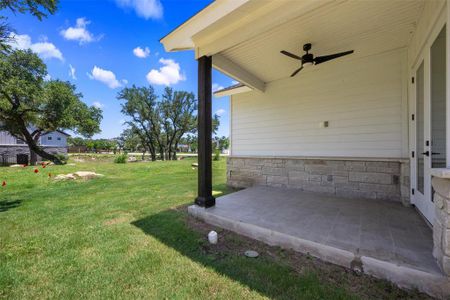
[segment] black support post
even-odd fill
[[[215,205],[215,199],[212,195],[212,102],[212,58],[207,56],[203,56],[198,59],[198,196],[194,202],[198,205],[207,208]]]

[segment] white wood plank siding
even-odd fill
[[[5,131],[0,131],[0,145],[15,145],[16,143],[16,138],[12,136],[8,133]]]
[[[265,94],[256,91],[232,96],[232,156],[322,156],[345,157],[375,157],[396,158],[407,157],[407,139],[405,111],[406,94],[404,73],[406,69],[406,50],[402,49],[353,60],[350,64],[337,60],[304,70],[293,78],[282,79],[267,84]],[[322,121],[329,121],[329,128],[319,128]],[[291,69],[285,71],[290,73],[297,67],[294,62]]]

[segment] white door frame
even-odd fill
[[[420,193],[417,188],[417,163],[418,152],[417,143],[416,122],[412,120],[412,115],[417,115],[416,98],[416,86],[417,80],[411,85],[410,92],[410,142],[410,147],[411,159],[410,163],[411,185],[412,190],[411,195],[411,203],[415,205],[427,220],[432,224],[434,223],[435,213],[434,203],[432,201],[431,174],[431,156],[424,156],[424,194]],[[431,114],[430,110],[431,100],[431,84],[430,63],[431,59],[430,54],[431,46],[443,28],[447,24],[447,10],[444,10],[428,36],[421,52],[418,56],[415,64],[411,69],[410,78],[416,78],[416,73],[422,62],[424,63],[424,151],[431,151],[431,147],[425,143],[431,140]],[[450,82],[449,76],[450,64],[450,51],[449,46],[450,28],[446,27],[447,39],[446,43],[447,59],[447,114],[446,118],[447,126],[447,166],[450,166],[450,139],[448,137],[450,126],[450,116],[449,112],[450,100],[449,90]],[[411,156],[414,151],[414,158]],[[450,8],[447,9],[450,13]]]

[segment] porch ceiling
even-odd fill
[[[302,45],[308,42],[312,43],[312,53],[316,55],[324,55],[346,50],[355,49],[355,54],[339,59],[341,61],[349,61],[369,55],[407,46],[412,36],[423,5],[423,0],[396,0],[356,1],[351,0],[326,3],[303,15],[277,25],[242,42],[239,38],[241,28],[236,28],[234,32],[236,44],[222,44],[225,48],[215,53],[201,53],[208,50],[208,46],[198,45],[198,54],[219,54],[263,82],[269,82],[288,77],[298,65],[294,60],[280,54],[280,50],[285,50],[298,54],[303,54]],[[275,18],[278,16],[268,13],[264,18]],[[293,2],[285,3],[284,9],[289,9]],[[337,62],[335,61],[314,68],[321,68]],[[303,73],[313,70],[305,69]]]

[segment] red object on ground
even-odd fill
[[[23,164],[23,167],[27,167],[27,164]]]
[[[48,173],[48,177],[51,177],[52,176],[51,173]]]
[[[2,184],[2,186],[6,186],[6,181],[3,181]]]
[[[38,173],[39,171],[40,170],[36,169],[35,168],[34,173]]]
[[[47,166],[43,164],[42,167],[43,168],[45,168]]]

